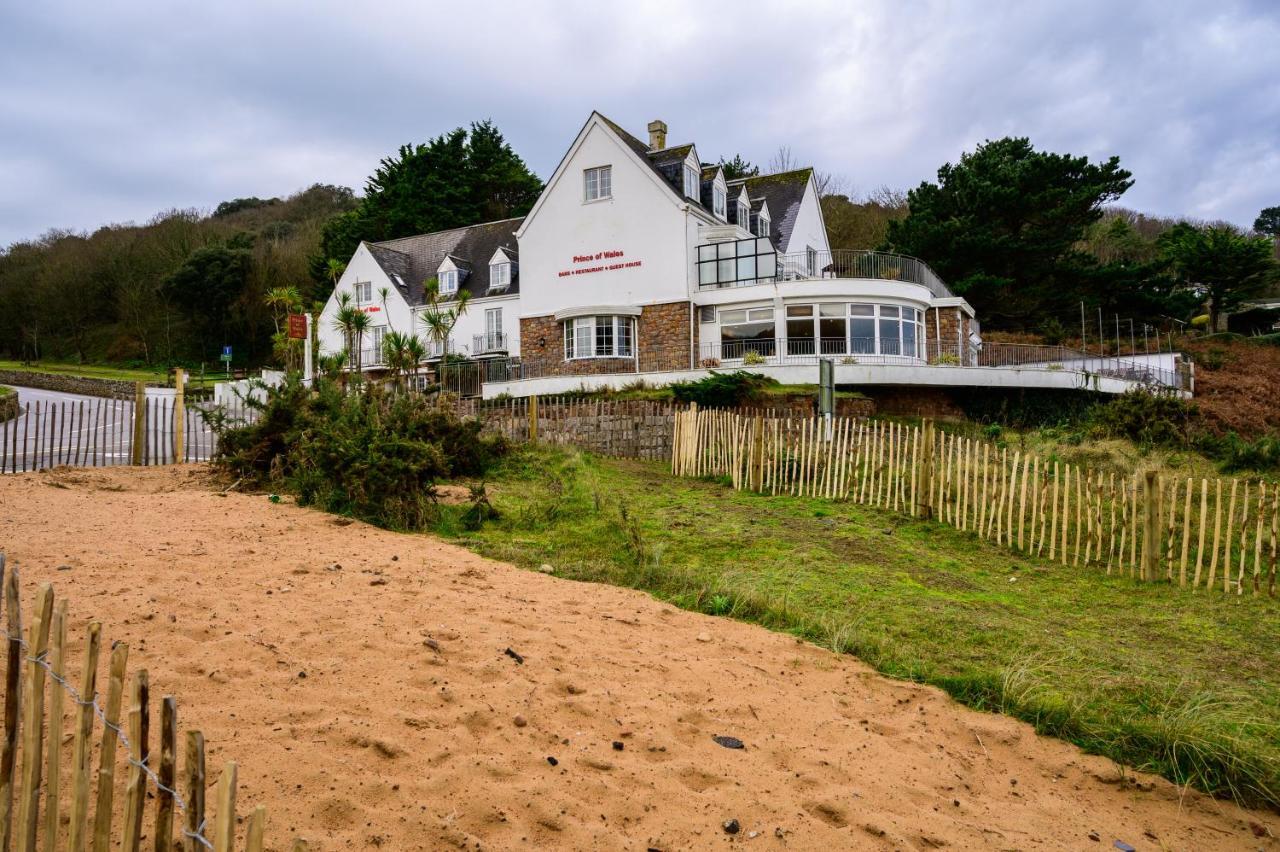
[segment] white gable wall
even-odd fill
[[[644,305],[687,299],[690,266],[683,204],[657,174],[596,117],[592,117],[519,233],[521,316],[545,316],[565,308],[586,305]],[[611,165],[612,198],[584,203],[583,169]],[[608,251],[622,254],[606,258]]]
[[[334,327],[338,309],[337,300],[339,292],[347,292],[356,301],[356,283],[371,283],[371,302],[361,302],[361,306],[371,317],[371,327],[382,326],[402,332],[410,330],[412,321],[409,307],[396,286],[377,263],[362,242],[349,262],[345,271],[323,309],[316,332],[322,354],[332,354],[340,351],[346,346],[342,333]],[[372,333],[366,333],[363,346],[370,349]],[[389,291],[385,307],[380,292],[384,287]]]
[[[783,254],[803,253],[807,246],[821,252],[829,251],[829,245],[825,225],[814,182],[811,177],[807,184],[787,245],[780,247]],[[775,220],[771,226],[776,230],[778,224]]]

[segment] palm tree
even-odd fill
[[[326,261],[326,273],[331,280],[336,290],[338,282],[347,269],[347,263],[331,258]]]
[[[416,343],[418,350],[422,348],[421,343],[415,335],[403,333],[396,331],[390,331],[384,335],[382,343],[384,360],[398,386],[403,386],[402,377],[408,374],[411,369],[416,369],[416,360],[412,351],[411,343]]]
[[[282,360],[286,369],[296,369],[297,353],[298,347],[293,340],[287,337],[282,329],[282,320],[289,315],[302,311],[302,298],[297,286],[289,286],[272,288],[264,295],[264,302],[271,309],[273,322],[275,329],[273,336],[273,348],[276,349]]]
[[[471,293],[461,288],[453,298],[442,298],[439,289],[438,279],[432,278],[424,282],[424,297],[426,305],[419,315],[420,322],[425,326],[429,339],[435,343],[443,357],[448,355],[448,340],[459,319],[466,313]]]
[[[405,349],[410,365],[410,374],[415,380],[418,374],[421,363],[425,360],[427,353],[427,349],[422,340],[415,334],[409,334],[406,344]]]

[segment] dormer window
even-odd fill
[[[737,224],[743,229],[749,231],[750,217],[749,207],[746,203],[739,201],[736,207],[736,214]]]
[[[495,291],[505,290],[509,288],[511,282],[512,266],[510,262],[495,263],[490,265],[489,291]]]
[[[771,224],[769,218],[765,213],[762,212],[758,217],[757,230],[757,235],[760,237],[769,237],[771,233]]]
[[[456,293],[458,289],[458,270],[453,270],[443,271],[439,273],[439,293],[442,295],[451,295]]]
[[[713,190],[713,212],[715,216],[723,220],[727,220],[726,205],[726,191],[716,186]]]
[[[606,166],[584,169],[584,201],[588,202],[605,199],[611,197],[611,166]]]
[[[698,170],[691,166],[686,164],[684,168],[684,195],[688,198],[698,199],[699,195],[700,177]]]

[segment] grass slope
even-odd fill
[[[1280,617],[1276,601],[1191,593],[1017,556],[943,526],[851,504],[735,492],[720,482],[672,479],[661,464],[607,460],[564,451],[524,450],[506,462],[490,484],[499,518],[465,530],[464,507],[443,507],[439,531],[488,556],[533,568],[548,562],[560,576],[639,587],[680,606],[755,621],[856,655],[889,675],[936,684],[970,706],[1008,713],[1092,751],[1246,803],[1280,806]]]
[[[168,382],[168,370],[162,367],[142,368],[134,368],[105,365],[44,362],[28,365],[18,361],[0,360],[0,370],[51,374],[90,378],[120,380],[125,381]],[[206,373],[206,381],[226,379],[226,373]]]

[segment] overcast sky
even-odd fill
[[[539,176],[548,177],[592,108],[642,135],[652,117],[668,122],[671,144],[693,140],[704,160],[737,154],[764,165],[785,144],[798,161],[843,177],[857,190],[913,186],[984,139],[1027,134],[1038,148],[1102,158],[1116,153],[1137,181],[1121,203],[1148,212],[1251,223],[1261,207],[1280,204],[1280,2],[1083,0],[1053,4],[852,0],[831,3],[587,2],[384,2],[117,0],[73,3],[45,0],[0,3],[0,246],[57,228],[87,229],[112,221],[142,221],[169,207],[210,208],[226,198],[288,194],[317,181],[361,188],[376,162],[402,143],[420,141],[476,119],[492,118]]]

